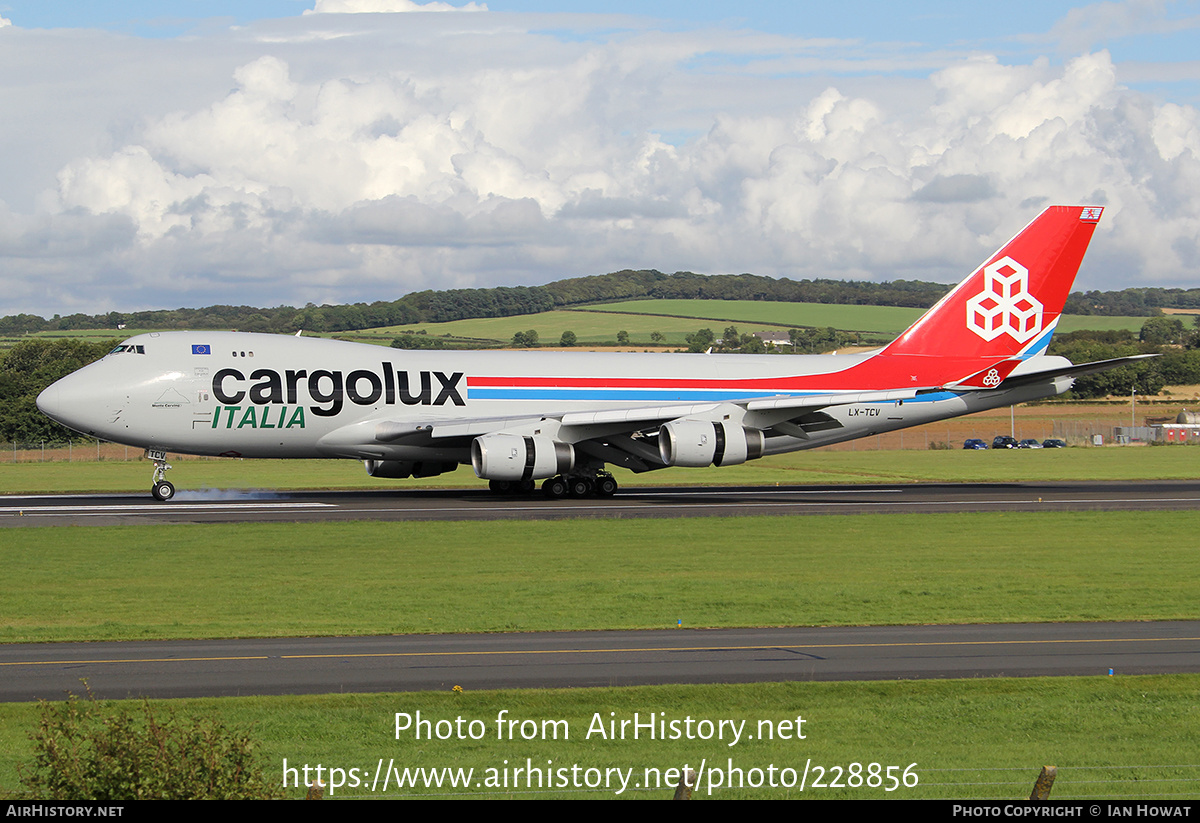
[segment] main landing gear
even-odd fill
[[[608,472],[601,472],[594,476],[581,475],[559,476],[553,477],[544,481],[541,488],[546,497],[553,499],[561,499],[566,497],[583,498],[594,496],[605,498],[613,497],[618,488],[617,481]]]
[[[606,498],[612,497],[618,489],[618,483],[609,472],[599,472],[595,476],[581,475],[560,475],[546,479],[541,485],[542,494],[551,499],[596,497]],[[511,481],[491,480],[488,487],[494,492],[500,494],[528,494],[534,491],[535,485],[533,480]]]
[[[175,487],[165,477],[166,471],[172,467],[166,462],[166,453],[158,450],[152,450],[146,449],[146,457],[155,463],[151,493],[156,500],[163,502],[171,500],[175,494]]]

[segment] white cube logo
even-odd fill
[[[1028,269],[1007,256],[984,268],[984,289],[967,302],[967,327],[985,340],[990,341],[1006,332],[1019,343],[1024,343],[1039,333],[1042,328],[1043,306],[1028,290]]]

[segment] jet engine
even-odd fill
[[[710,465],[725,466],[738,464],[763,456],[764,436],[760,430],[746,428],[728,421],[713,421],[678,419],[661,426],[659,433],[659,450],[662,461],[668,466],[705,467]]]
[[[575,456],[573,446],[542,435],[526,436],[511,434],[491,434],[478,437],[473,440],[471,450],[472,465],[478,478],[493,480],[529,480],[547,478],[570,472],[574,466]]]

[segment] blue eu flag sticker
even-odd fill
[[[211,349],[210,345],[204,344],[192,344],[191,349],[193,355],[207,355],[211,354]]]

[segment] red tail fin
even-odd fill
[[[881,352],[882,357],[935,357],[944,362],[945,368],[936,368],[937,376],[924,372],[938,384],[959,380],[1008,358],[1026,358],[1046,349],[1103,208],[1075,206],[1051,206],[1040,215]]]

